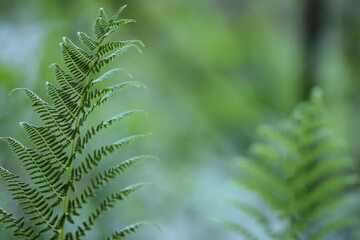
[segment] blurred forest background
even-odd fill
[[[154,135],[134,145],[128,151],[157,155],[162,161],[147,161],[137,166],[117,181],[123,185],[137,181],[148,181],[160,183],[164,188],[147,188],[136,194],[103,217],[103,223],[93,235],[93,240],[103,230],[125,225],[141,220],[151,220],[161,227],[161,231],[147,226],[129,239],[199,240],[237,239],[234,235],[212,220],[216,216],[235,216],[233,210],[225,203],[228,198],[245,198],[230,181],[237,173],[233,167],[235,159],[246,153],[249,145],[254,139],[257,125],[264,123],[274,123],[288,115],[297,103],[306,99],[313,85],[320,86],[323,90],[333,130],[336,135],[346,139],[350,155],[360,161],[360,13],[360,0],[333,1],[307,0],[136,0],[129,1],[115,0],[16,0],[0,0],[0,135],[14,137],[26,143],[25,135],[17,123],[23,121],[36,123],[37,119],[24,95],[19,92],[8,97],[11,90],[18,87],[29,87],[41,96],[45,96],[45,81],[53,81],[53,71],[47,67],[54,62],[61,63],[59,42],[64,35],[75,41],[77,31],[89,33],[99,8],[103,6],[110,15],[124,4],[129,4],[122,17],[135,19],[138,23],[126,25],[114,38],[122,40],[131,39],[141,39],[146,45],[141,55],[134,50],[125,53],[115,65],[125,68],[133,75],[135,80],[144,82],[149,89],[128,89],[107,105],[97,119],[106,119],[125,110],[136,108],[145,109],[150,115],[133,117],[117,125],[104,137],[103,141],[113,141],[126,134],[153,132]],[[0,143],[0,164],[16,172],[19,164],[5,143]],[[9,197],[1,189],[0,206],[10,207]],[[0,230],[0,239],[9,240],[7,230]],[[119,74],[119,79],[123,81],[130,80],[126,74]],[[108,191],[118,189],[117,184],[111,184]]]

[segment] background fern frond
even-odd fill
[[[350,158],[346,156],[342,147],[338,140],[332,136],[326,124],[325,112],[320,90],[315,89],[309,102],[300,104],[289,118],[277,127],[260,127],[261,139],[251,146],[251,159],[242,159],[239,165],[241,173],[240,178],[235,181],[246,189],[255,193],[266,203],[267,207],[277,214],[277,221],[285,223],[284,227],[279,231],[269,225],[269,218],[257,205],[235,202],[234,206],[253,218],[258,224],[269,239],[284,240],[296,240],[315,239],[320,240],[329,235],[333,234],[354,224],[354,218],[349,216],[333,217],[334,213],[338,208],[342,207],[347,195],[345,191],[359,182],[359,177],[351,173],[354,163]],[[241,224],[227,224],[243,236],[250,239],[252,237],[248,229]]]
[[[259,238],[258,238],[246,228],[241,225],[230,221],[224,220],[219,223],[222,225],[226,228],[238,234],[248,240],[259,240]]]

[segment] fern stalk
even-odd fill
[[[63,209],[63,215],[66,216],[67,214],[67,210],[69,198],[69,191],[66,191],[66,193],[63,200],[64,204]],[[68,167],[65,168],[67,168],[66,177],[66,183],[69,184],[71,179],[72,165],[72,161],[70,161],[70,163]],[[69,158],[71,158],[75,152],[75,145],[76,133],[74,137],[71,141],[71,148]],[[60,240],[64,240],[65,238],[65,224],[64,224],[60,231]],[[79,115],[77,115],[76,118],[75,126],[78,126],[79,122]],[[82,95],[81,103],[83,103],[83,96],[85,95]]]

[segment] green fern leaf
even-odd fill
[[[6,141],[7,141],[9,145],[17,155],[24,164],[24,166],[29,172],[30,178],[36,180],[35,183],[40,190],[41,193],[50,193],[45,199],[52,199],[55,197],[61,198],[61,193],[60,195],[59,187],[56,183],[61,175],[61,171],[57,170],[53,170],[58,168],[53,168],[51,164],[46,160],[48,159],[42,160],[40,155],[39,155],[32,149],[27,148],[19,142],[12,138],[8,137],[6,138],[1,138]]]
[[[0,178],[7,186],[12,195],[14,200],[18,201],[19,204],[24,213],[31,216],[29,219],[30,221],[34,221],[34,225],[42,226],[42,229],[38,232],[42,233],[51,230],[55,230],[53,225],[51,224],[51,220],[54,216],[53,212],[46,201],[46,200],[38,190],[34,188],[30,187],[30,185],[19,180],[18,177],[0,166]]]
[[[88,48],[87,49],[91,51],[92,53],[99,45],[100,44],[93,39],[84,33],[82,32],[78,32],[78,35],[79,39],[84,46]]]
[[[154,185],[151,183],[138,183],[133,185],[132,185],[121,190],[117,193],[114,193],[104,199],[87,218],[87,221],[82,223],[83,224],[77,226],[77,230],[75,234],[76,238],[78,238],[82,236],[85,236],[86,232],[91,230],[93,225],[95,224],[95,222],[101,215],[104,211],[109,211],[110,209],[115,207],[115,203],[119,201],[125,200],[128,197],[135,192],[149,185]]]
[[[117,20],[122,12],[127,6],[128,5],[123,5],[123,6],[119,8],[116,12],[111,18],[109,22],[112,22]]]
[[[73,97],[67,93],[62,91],[61,89],[57,89],[54,85],[48,82],[46,83],[47,85],[48,93],[50,97],[54,104],[54,107],[60,115],[67,115],[71,118],[71,122],[74,122],[76,118],[76,114],[77,114],[79,108],[77,103],[80,99],[80,97],[76,96],[77,97]]]
[[[141,112],[145,112],[142,110],[131,110],[117,115],[105,121],[103,121],[95,127],[91,127],[91,128],[87,130],[83,138],[80,138],[77,143],[77,147],[76,149],[80,154],[85,148],[87,143],[98,133],[102,130],[105,129],[110,126],[115,122],[122,120],[135,113]]]
[[[259,240],[259,238],[258,238],[250,232],[244,227],[236,223],[229,221],[223,220],[223,221],[219,223],[221,224],[226,228],[238,234],[248,240]]]
[[[134,136],[127,137],[120,140],[109,145],[101,147],[101,148],[93,151],[93,153],[90,153],[86,155],[85,159],[81,164],[81,165],[75,168],[74,169],[73,173],[77,173],[78,174],[73,176],[73,177],[75,181],[80,181],[82,178],[84,174],[88,174],[92,171],[94,167],[98,166],[99,163],[103,158],[105,156],[130,144],[141,138],[142,138],[148,135],[132,135]]]
[[[323,226],[314,233],[307,239],[310,240],[318,240],[325,239],[323,238],[330,234],[329,233],[346,228],[350,226],[355,226],[355,227],[359,226],[359,221],[358,219],[353,217],[348,217],[350,218],[346,218],[331,222]]]
[[[105,81],[109,79],[117,72],[122,71],[126,71],[125,69],[121,68],[115,68],[117,69],[112,69],[107,72],[99,78],[93,81],[92,80],[92,85],[97,84],[97,83]],[[127,74],[130,76],[132,76],[129,73]]]
[[[101,68],[112,61],[126,51],[130,47],[138,48],[144,44],[138,40],[112,41],[105,41],[120,25],[134,21],[127,19],[117,19],[124,6],[110,19],[102,8],[93,28],[95,39],[81,32],[78,33],[79,40],[86,49],[82,49],[69,39],[64,37],[60,47],[65,68],[57,64],[52,64],[57,85],[46,81],[47,93],[51,100],[47,102],[28,88],[14,89],[24,91],[43,123],[39,126],[24,122],[20,123],[34,147],[26,147],[18,141],[9,137],[0,138],[7,142],[10,147],[20,160],[26,172],[29,176],[29,182],[24,182],[16,175],[0,166],[0,179],[8,189],[12,196],[13,200],[17,201],[24,216],[18,219],[0,208],[0,224],[12,230],[14,237],[21,239],[49,239],[53,240],[76,239],[86,239],[87,234],[93,227],[97,219],[106,211],[114,207],[116,202],[124,200],[135,192],[150,184],[146,183],[134,184],[106,197],[94,211],[89,216],[85,218],[79,214],[78,210],[88,203],[90,199],[96,197],[95,192],[102,189],[105,184],[110,183],[117,177],[144,159],[154,157],[143,155],[131,158],[104,171],[99,171],[98,167],[104,157],[126,146],[147,135],[139,134],[122,138],[112,144],[96,147],[93,152],[88,153],[87,145],[98,133],[135,113],[145,111],[139,110],[129,110],[89,128],[86,123],[92,112],[122,90],[130,86],[144,86],[144,84],[134,81],[123,82],[109,87],[102,88],[99,83],[107,81],[118,71],[125,71],[121,68],[112,69],[105,73],[100,72]],[[138,223],[124,228],[112,234],[110,239],[120,239],[140,228],[144,224]],[[91,173],[88,180],[84,176]],[[79,194],[74,193],[77,187]]]
[[[95,65],[96,71],[100,71],[105,65],[111,62],[121,55],[128,51],[129,49],[129,48],[133,47],[137,49],[140,53],[141,51],[141,50],[138,46],[138,45],[132,43],[128,43],[126,44],[117,50],[113,53],[108,56],[103,58]],[[106,53],[108,50],[109,49],[104,49],[102,50]],[[119,43],[118,43],[119,45],[121,44]],[[114,43],[113,45],[115,45]],[[112,46],[111,48],[113,48]]]
[[[119,231],[114,232],[112,235],[105,238],[103,239],[106,240],[118,240],[125,239],[127,235],[133,234],[139,229],[143,226],[150,223],[144,222],[139,222],[134,224],[133,224],[126,227]]]
[[[320,91],[315,89],[309,102],[300,104],[289,118],[277,127],[264,126],[260,128],[261,139],[250,148],[251,159],[242,160],[239,166],[241,170],[241,177],[235,181],[243,187],[256,193],[276,215],[277,221],[287,223],[280,231],[272,228],[269,224],[269,218],[261,211],[251,204],[237,202],[235,206],[253,218],[264,231],[270,239],[283,240],[323,240],[325,236],[333,234],[347,227],[354,225],[354,221],[347,217],[342,220],[331,217],[334,210],[342,207],[347,196],[346,190],[355,185],[359,182],[359,177],[349,172],[354,166],[353,160],[344,155],[343,146],[331,134],[326,124],[325,114]],[[245,237],[251,239],[252,235],[243,225],[229,223],[232,229],[238,232]]]
[[[73,76],[64,71],[60,66],[54,63],[49,67],[54,67],[55,79],[59,84],[63,90],[63,92],[67,94],[73,98],[74,94],[79,99],[81,98],[82,90],[83,92],[83,87],[80,83],[75,80]]]
[[[144,44],[139,40],[125,40],[127,41],[122,41],[110,42],[99,47],[99,52],[98,50],[99,57],[103,57],[103,56],[108,54],[113,51],[112,55],[118,51],[121,51],[122,53],[126,50],[124,49],[130,47],[135,47],[140,53],[141,51],[141,49],[137,46],[140,45],[144,47]]]
[[[89,199],[95,197],[95,191],[101,189],[104,185],[123,173],[133,166],[137,164],[145,159],[153,158],[157,159],[156,157],[148,155],[144,155],[140,156],[134,157],[122,162],[122,163],[107,170],[101,173],[99,173],[90,180],[91,184],[86,188],[83,191],[79,196],[70,201],[69,205],[71,210],[75,214],[77,214],[77,210],[83,207],[83,205],[87,203]],[[75,172],[80,170],[78,169],[73,169],[73,176],[81,176],[81,174]],[[78,178],[73,180],[78,181]]]
[[[30,226],[26,227],[25,225],[24,218],[17,219],[12,216],[14,215],[8,213],[4,210],[0,208],[0,223],[1,223],[5,224],[5,228],[10,229],[14,230],[13,231],[14,236],[19,237],[23,239],[29,240],[33,240],[38,239],[39,235],[41,234],[35,232]]]
[[[248,204],[243,203],[236,201],[231,201],[230,204],[239,210],[242,211],[252,217],[258,222],[259,222],[261,226],[262,226],[265,233],[273,238],[275,237],[275,235],[272,231],[271,226],[269,219],[266,218],[262,211]]]

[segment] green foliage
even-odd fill
[[[99,203],[84,220],[84,216],[80,216],[79,210],[92,199],[96,197],[95,192],[101,190],[106,183],[110,182],[136,164],[145,159],[154,157],[144,155],[136,156],[102,172],[95,171],[105,156],[121,149],[146,135],[135,135],[121,139],[109,145],[101,146],[92,152],[86,151],[90,140],[100,132],[115,123],[142,110],[132,110],[117,115],[92,127],[86,126],[86,121],[93,111],[123,89],[129,86],[144,86],[140,83],[131,81],[104,88],[99,88],[98,84],[111,78],[114,73],[124,69],[112,69],[101,76],[101,69],[132,47],[140,50],[138,45],[144,45],[138,40],[114,41],[105,41],[118,27],[135,21],[131,19],[117,19],[125,6],[117,11],[110,19],[101,8],[93,28],[95,39],[82,32],[78,33],[80,41],[86,49],[81,48],[65,37],[60,45],[62,50],[62,56],[66,70],[56,63],[52,65],[58,86],[48,82],[46,84],[51,103],[45,101],[29,89],[15,89],[24,91],[28,97],[35,111],[43,122],[43,126],[37,126],[24,122],[20,123],[34,146],[30,148],[10,137],[2,137],[9,145],[21,161],[30,178],[29,182],[25,182],[5,168],[0,167],[0,178],[2,183],[7,186],[14,200],[18,202],[24,216],[16,219],[13,214],[0,208],[0,223],[13,231],[13,235],[21,239],[83,239],[96,223],[95,221],[105,212],[114,207],[116,202],[124,200],[138,190],[148,185],[148,183],[139,183],[126,187],[99,200]],[[126,227],[107,236],[103,239],[122,239],[128,235],[133,233],[145,223],[140,222]]]
[[[251,150],[252,159],[243,159],[239,162],[240,176],[236,181],[240,186],[257,194],[266,204],[266,209],[244,202],[232,201],[233,206],[252,218],[261,228],[267,239],[288,240],[320,240],[345,228],[358,223],[356,219],[349,216],[344,216],[333,214],[343,206],[346,195],[345,190],[352,186],[358,181],[358,177],[350,173],[349,169],[354,167],[352,160],[345,156],[343,146],[340,141],[332,136],[327,127],[320,89],[315,89],[309,102],[300,104],[289,118],[277,127],[265,126],[261,128],[261,139],[252,145]],[[238,233],[246,239],[264,239],[251,232],[249,226],[228,221],[223,221],[224,225]],[[269,211],[273,213],[276,219],[270,218]],[[274,225],[283,225],[280,229]]]

